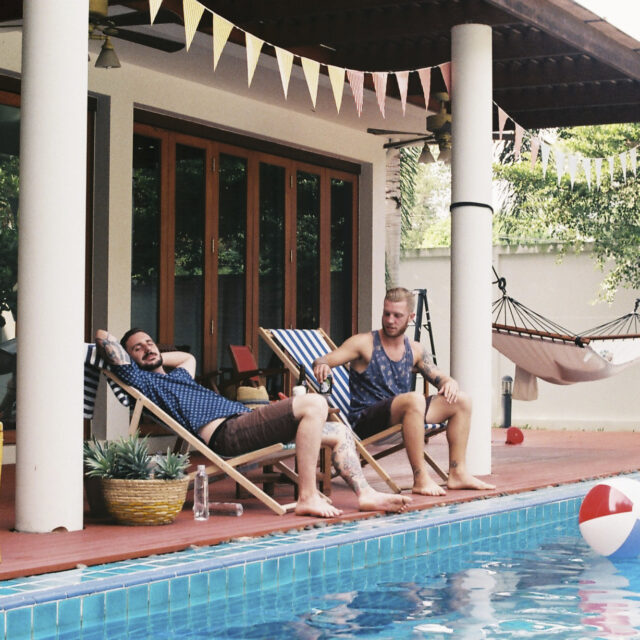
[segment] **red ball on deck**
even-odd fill
[[[579,514],[579,528],[583,537],[593,550],[602,555],[612,558],[634,558],[640,556],[640,482],[626,478],[613,478],[599,482],[589,491],[582,502]]]
[[[524,436],[521,430],[516,427],[512,426],[508,427],[506,435],[506,444],[519,444],[523,442]]]

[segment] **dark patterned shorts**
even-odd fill
[[[378,401],[361,412],[354,424],[353,428],[357,435],[362,439],[367,438],[384,430],[391,426],[390,412],[392,403],[396,396]],[[428,412],[432,396],[426,397],[425,421]]]

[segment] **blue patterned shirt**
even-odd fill
[[[133,363],[125,365],[111,365],[112,371],[126,383],[136,388],[175,419],[184,427],[196,434],[201,427],[216,419],[250,411],[244,404],[227,399],[197,383],[185,368],[179,367],[166,374],[146,371]]]
[[[349,420],[354,424],[364,409],[382,400],[411,390],[414,361],[413,353],[409,339],[404,336],[405,353],[399,361],[394,361],[389,358],[383,348],[378,331],[373,331],[373,350],[371,360],[364,372],[359,373],[352,367],[349,371],[349,381],[351,397]]]

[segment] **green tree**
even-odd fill
[[[19,157],[0,153],[0,294],[0,312],[11,311],[17,318],[17,293],[16,289],[17,279],[18,253],[18,199],[19,177]],[[4,325],[4,320],[0,314],[0,326]]]

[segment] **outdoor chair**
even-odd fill
[[[336,346],[322,329],[311,330],[289,329],[269,329],[259,328],[260,335],[293,375],[297,375],[300,363],[304,365],[309,386],[312,391],[317,392],[319,386],[313,372],[313,360],[334,350]],[[404,448],[402,437],[402,425],[398,424],[362,440],[353,432],[357,448],[364,462],[370,464],[393,491],[397,493],[402,491],[377,461]],[[351,428],[348,417],[350,402],[349,375],[346,367],[339,366],[332,369],[333,387],[331,395],[326,397],[330,406],[337,409],[337,413],[331,415],[330,419],[338,419]],[[425,424],[425,442],[446,429],[446,424]],[[426,461],[443,480],[448,480],[447,474],[425,450],[424,455]],[[369,446],[384,446],[373,455],[368,451]]]
[[[284,464],[284,460],[295,456],[295,448],[283,443],[276,444],[245,454],[231,458],[224,458],[214,452],[199,438],[184,427],[138,390],[126,384],[107,368],[98,356],[96,346],[92,344],[88,346],[85,362],[85,395],[84,410],[86,419],[92,417],[94,403],[100,372],[105,376],[109,385],[123,406],[133,407],[129,428],[129,434],[136,433],[144,410],[166,427],[173,434],[203,455],[210,463],[206,470],[210,477],[226,475],[276,513],[282,515],[295,507],[295,503],[281,505],[242,472],[239,468],[248,465],[271,465],[278,470],[278,474],[262,474],[257,481],[268,483],[283,475],[290,479],[293,484],[297,485],[298,476],[291,468]],[[196,473],[191,473],[189,476],[191,481]]]

